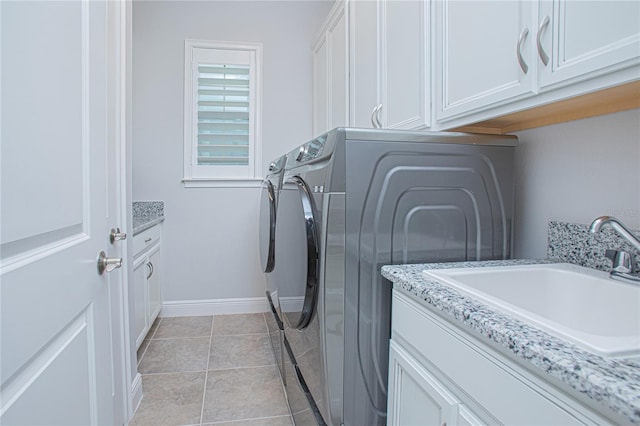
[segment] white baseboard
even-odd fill
[[[279,301],[283,311],[286,312],[297,312],[301,311],[304,303],[304,297],[281,297]]]
[[[137,373],[132,383],[131,388],[131,395],[132,407],[133,409],[131,415],[132,419],[142,400],[143,396],[142,381],[142,377],[140,373]]]
[[[256,298],[244,298],[222,299],[175,301],[164,302],[160,314],[161,317],[198,316],[202,316],[228,314],[236,314],[257,313],[270,312],[270,310],[266,297],[258,297]]]

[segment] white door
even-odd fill
[[[436,18],[436,73],[437,107],[436,118],[441,122],[494,106],[506,101],[533,95],[536,69],[534,42],[536,32],[534,14],[537,2],[524,0],[512,1],[458,1],[448,0],[435,2]]]
[[[428,372],[410,355],[400,346],[393,339],[390,344],[388,410],[387,424],[391,426],[418,425],[436,425],[457,424],[456,417],[459,401],[449,392],[447,388]]]
[[[348,86],[349,82],[348,55],[348,34],[346,10],[345,2],[336,2],[323,26],[312,47],[313,53],[313,135],[318,135],[336,127],[346,126],[348,122]]]
[[[429,40],[430,25],[429,12],[430,2],[422,0],[418,1],[386,1],[380,3],[380,48],[381,54],[379,67],[380,83],[380,102],[382,106],[378,114],[384,128],[414,129],[428,127],[430,123],[430,86],[429,59],[430,55]]]
[[[313,134],[318,135],[327,131],[328,127],[327,105],[328,97],[327,55],[327,49],[326,36],[323,35],[316,43],[313,47]]]
[[[379,104],[377,89],[378,85],[377,78],[378,56],[377,29],[378,3],[374,1],[353,1],[348,3],[350,22],[350,79],[349,83],[350,91],[349,95],[350,105],[350,126],[357,127],[370,128],[374,126],[372,119],[374,108]]]
[[[539,36],[538,58],[541,69],[540,78],[540,85],[543,89],[555,87],[560,83],[568,83],[608,73],[638,64],[638,52],[640,52],[640,1],[576,1],[556,0],[540,2],[539,17]]]
[[[149,303],[149,312],[150,318],[149,322],[152,324],[159,314],[162,306],[161,287],[161,260],[160,245],[159,245],[151,251],[149,255],[149,268],[148,281]]]
[[[114,190],[115,165],[107,160],[108,76],[107,59],[108,37],[107,2],[75,1],[71,2],[2,2],[0,7],[2,48],[1,93],[1,269],[1,367],[0,423],[8,425],[84,425],[121,423],[123,392],[120,388],[122,361],[121,330],[111,328],[122,320],[112,316],[121,310],[113,306],[113,291],[122,289],[117,275],[98,274],[97,259],[100,250],[112,256],[119,248],[109,243],[108,195]]]
[[[327,32],[328,64],[328,75],[329,97],[328,104],[329,108],[328,113],[328,130],[337,127],[345,127],[348,123],[348,101],[347,103],[349,73],[348,66],[348,58],[347,19],[345,15],[346,10],[346,6],[343,2],[336,15],[333,18]]]

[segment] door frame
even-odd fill
[[[109,51],[110,69],[110,96],[109,113],[113,115],[111,120],[112,132],[109,142],[114,144],[116,177],[115,194],[114,218],[111,223],[117,223],[129,235],[122,247],[122,268],[117,270],[119,285],[113,296],[113,301],[118,310],[112,321],[112,329],[117,331],[113,338],[116,348],[114,352],[118,359],[114,361],[116,367],[114,380],[116,391],[121,393],[119,406],[115,407],[114,419],[120,424],[126,425],[131,419],[142,397],[141,381],[137,369],[137,355],[135,346],[131,341],[130,319],[131,303],[130,291],[132,279],[132,268],[128,268],[132,257],[132,228],[133,224],[131,207],[132,181],[132,149],[131,145],[132,135],[131,127],[132,101],[132,1],[127,0],[123,2],[107,1],[110,41]],[[140,384],[139,389],[135,391],[136,378]],[[139,394],[136,402],[135,393]]]

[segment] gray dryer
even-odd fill
[[[278,205],[275,245],[276,266],[274,279],[278,287],[276,307],[284,324],[285,342],[290,358],[285,375],[296,379],[286,380],[287,395],[297,425],[311,422],[353,426],[386,424],[387,382],[391,284],[380,275],[381,266],[387,264],[503,259],[510,257],[514,197],[513,168],[515,137],[465,134],[353,129],[337,128],[305,144],[288,154]]]

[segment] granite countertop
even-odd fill
[[[138,234],[163,221],[164,221],[164,201],[137,201],[132,203],[133,217],[133,227],[132,234],[134,235]]]
[[[393,282],[394,286],[412,295],[449,318],[453,322],[459,322],[501,346],[516,357],[533,364],[543,374],[548,374],[566,384],[578,392],[593,400],[594,406],[607,407],[629,423],[640,424],[640,357],[626,358],[606,358],[589,352],[500,311],[494,309],[435,280],[427,279],[421,272],[426,269],[436,269],[497,266],[549,263],[545,260],[508,260],[500,261],[441,263],[383,266],[382,275]]]

